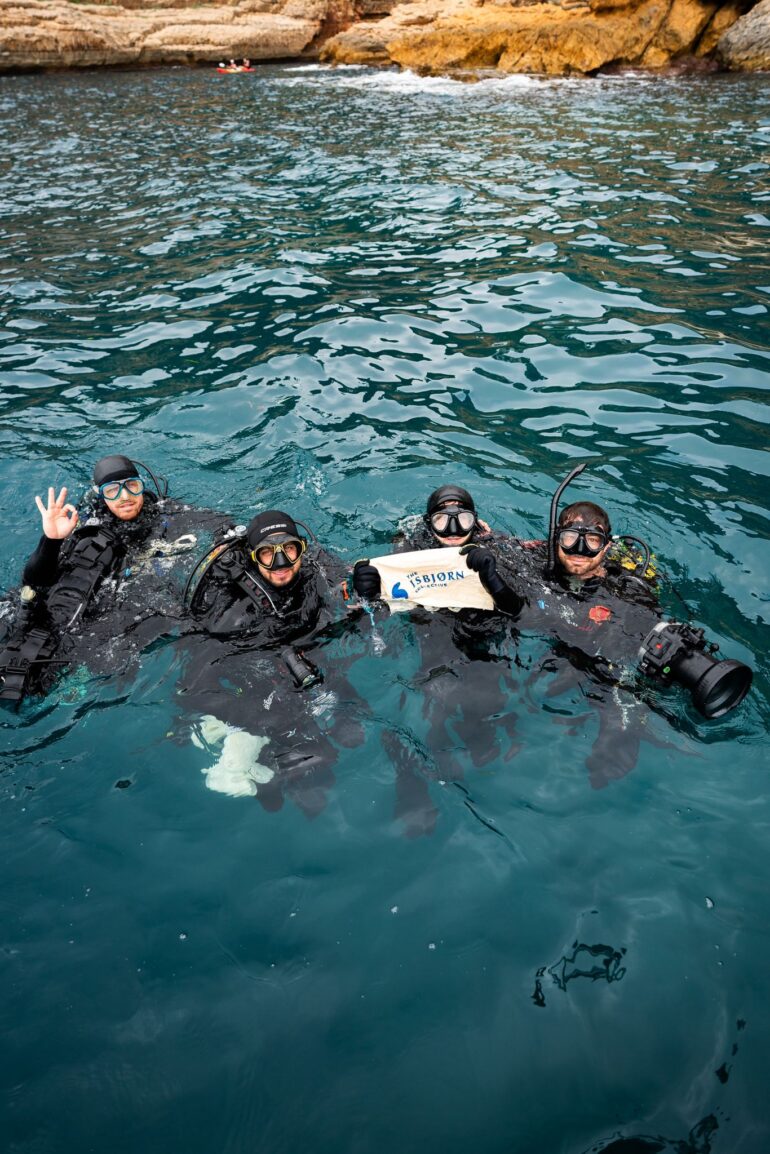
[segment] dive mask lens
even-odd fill
[[[467,535],[474,528],[476,521],[475,513],[458,507],[454,507],[437,511],[430,516],[430,521],[433,532],[438,536],[442,537]]]
[[[305,549],[305,541],[297,538],[291,538],[275,543],[266,543],[251,551],[251,560],[268,570],[276,568],[290,568],[300,557]]]
[[[106,500],[112,501],[117,500],[123,490],[131,495],[137,496],[144,492],[144,484],[141,478],[137,477],[133,477],[122,481],[118,481],[108,482],[99,487],[99,493]]]
[[[576,526],[558,530],[558,542],[563,552],[569,555],[582,555],[594,557],[600,553],[607,543],[607,535],[602,529],[595,527]]]

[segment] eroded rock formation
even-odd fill
[[[373,26],[356,25],[326,42],[320,58],[339,63],[393,63],[425,73],[443,73],[453,69],[494,68],[507,73],[531,72],[555,75],[590,74],[613,65],[652,69],[663,68],[684,58],[711,54],[721,36],[746,8],[740,2],[724,4],[716,0],[559,0],[549,3],[537,0],[418,0],[397,5],[389,16]]]
[[[746,16],[753,0],[429,0],[233,0],[199,4],[189,0],[122,0],[119,4],[103,2],[76,3],[71,0],[0,0],[0,72],[18,69],[215,62],[233,56],[257,60],[319,57],[332,63],[397,65],[426,73],[482,68],[556,75],[589,74],[611,67],[663,68],[693,58],[716,58],[735,68],[770,68],[770,0],[763,0]]]
[[[736,70],[770,70],[770,0],[762,0],[758,5],[732,25],[718,43],[718,58],[726,67]]]
[[[122,4],[73,3],[68,0],[0,0],[0,71],[41,67],[83,67],[103,65],[216,62],[222,58],[249,56],[253,60],[292,58],[314,53],[314,45],[323,32],[337,32],[354,18],[350,0],[236,0],[230,3],[192,5],[186,0],[123,0]]]

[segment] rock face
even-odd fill
[[[719,40],[717,48],[717,56],[726,67],[737,70],[770,70],[770,0],[763,0],[754,9],[739,19]]]
[[[608,67],[631,66],[649,69],[663,68],[680,59],[710,53],[725,30],[745,10],[745,6],[711,0],[567,0],[545,3],[534,0],[418,0],[397,5],[388,17],[373,26],[356,25],[325,43],[320,59],[341,63],[393,63],[424,73],[440,73],[456,69],[495,68],[506,73],[531,72],[555,75],[589,74]]]
[[[753,0],[507,0],[307,0],[222,0],[201,4],[190,0],[123,0],[118,4],[95,0],[87,4],[68,0],[0,0],[0,72],[25,69],[214,62],[232,57],[257,60],[318,57],[333,63],[398,65],[426,73],[482,68],[561,75],[593,73],[603,68],[629,66],[654,69],[713,53],[719,43],[719,56],[731,68],[770,68],[770,0],[763,0],[748,16],[743,15]]]
[[[238,0],[232,3],[192,5],[182,0],[125,0],[124,5],[71,3],[66,0],[0,0],[0,71],[46,67],[84,67],[102,65],[215,62],[233,56],[255,60],[294,58],[313,52],[314,43],[323,31],[336,32],[354,17],[349,0]]]

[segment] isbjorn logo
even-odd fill
[[[400,582],[396,582],[393,586],[391,592],[391,598],[396,599],[401,598],[408,599],[409,595],[407,591],[401,587]]]
[[[449,582],[464,581],[469,574],[465,571],[461,570],[420,573],[416,571],[408,573],[405,578],[411,587],[413,592],[417,592],[429,586],[445,587]]]

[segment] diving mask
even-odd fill
[[[99,493],[102,498],[109,501],[116,501],[119,497],[124,489],[130,496],[136,496],[141,495],[144,491],[144,483],[141,478],[137,476],[133,476],[123,480],[110,481],[99,486]]]
[[[472,531],[476,524],[476,516],[474,512],[457,506],[451,506],[432,513],[429,517],[429,524],[434,534],[439,537],[461,537],[466,536]]]
[[[301,538],[288,537],[276,542],[263,542],[255,549],[250,552],[252,561],[269,571],[275,569],[290,568],[299,560],[306,548],[306,541]]]
[[[607,533],[600,526],[588,526],[576,524],[559,529],[557,533],[557,540],[560,547],[565,554],[595,557],[604,549],[610,539]]]

